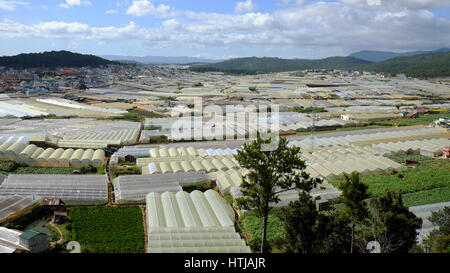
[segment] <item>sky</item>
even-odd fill
[[[67,50],[84,54],[138,56],[185,56],[215,59],[224,59],[248,56],[294,58],[322,58],[332,56],[345,56],[361,50],[375,50],[401,52],[421,50],[432,50],[450,46],[450,0],[337,0],[331,1],[299,0],[113,0],[0,0],[0,56],[7,56],[23,53],[57,50]]]

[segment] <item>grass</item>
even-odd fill
[[[82,252],[105,253],[144,253],[145,249],[145,236],[143,228],[141,209],[137,206],[120,206],[116,207],[110,206],[98,206],[94,207],[76,207],[70,210],[69,218],[72,226],[72,238],[80,243]]]

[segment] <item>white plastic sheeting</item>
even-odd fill
[[[99,168],[103,163],[105,155],[103,150],[85,150],[79,149],[75,152],[71,149],[65,150],[61,148],[57,149],[49,148],[46,149],[40,148],[33,144],[29,144],[29,137],[25,136],[15,136],[5,137],[6,136],[0,138],[0,160],[15,161],[21,164],[36,166],[42,165],[48,167],[54,166],[55,167],[67,167],[71,166],[78,167],[81,165],[86,165],[84,166],[92,165]]]
[[[32,198],[17,196],[11,196],[11,197],[0,200],[0,221],[1,221],[12,215],[13,215],[35,204],[36,202],[37,201],[30,199]]]
[[[204,185],[211,179],[203,173],[191,172],[189,173],[177,173],[144,175],[121,176],[113,180],[115,197],[116,202],[122,203],[145,202],[145,197],[151,192],[161,193],[166,192],[175,192],[182,191],[182,186],[185,187],[201,185]]]
[[[191,193],[183,192],[171,193],[173,192],[157,193],[151,193],[147,195],[148,252],[153,253],[250,253],[249,247],[245,245],[245,242],[234,229],[234,211],[218,193],[211,189],[204,193],[197,191]]]
[[[444,147],[450,147],[450,139],[440,138],[438,139],[415,140],[409,141],[397,142],[393,142],[376,144],[372,145],[372,147],[383,152],[383,154],[388,155],[404,155],[409,152],[418,153],[428,156],[441,155]]]
[[[237,161],[231,156],[216,156],[214,157],[199,158],[191,157],[186,157],[173,158],[169,157],[165,158],[140,158],[137,162],[137,166],[142,167],[144,174],[149,173],[149,174],[164,173],[191,172],[197,171],[214,172],[220,170],[224,171],[234,169],[239,169],[240,167]]]
[[[108,202],[108,179],[106,175],[22,175],[10,174],[6,180],[0,185],[0,197],[8,197],[16,195],[23,197],[30,197],[34,200],[38,200],[42,198],[59,198],[70,204],[100,204]]]
[[[317,147],[323,146],[324,147],[328,146],[341,145],[348,145],[353,142],[364,141],[382,140],[385,139],[428,135],[443,133],[447,132],[447,130],[442,128],[417,128],[415,129],[399,130],[393,131],[364,134],[365,133],[342,136],[327,137],[315,136],[313,141],[311,136],[310,136],[300,141],[291,141],[290,145],[298,146],[306,150],[310,150],[312,146]]]

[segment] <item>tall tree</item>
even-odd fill
[[[429,248],[430,252],[435,253],[450,253],[450,207],[445,207],[444,209],[438,212],[433,212],[431,218],[430,216],[429,221],[436,225],[440,228],[434,230],[429,234],[428,238],[429,244]]]
[[[287,252],[292,253],[343,253],[348,251],[349,240],[351,233],[350,226],[348,220],[342,217],[334,209],[326,212],[318,212],[314,201],[309,194],[302,192],[299,197],[295,202],[291,202],[289,206],[283,209],[283,215],[286,237],[284,244]]]
[[[373,209],[373,213],[372,217],[375,225],[375,234],[376,239],[380,244],[382,253],[408,253],[411,247],[415,245],[418,233],[416,230],[422,227],[422,220],[408,210],[408,208],[403,205],[401,194],[389,191],[383,195],[371,200],[370,205]]]
[[[350,250],[352,254],[354,249],[355,228],[356,224],[360,223],[368,217],[369,213],[364,200],[371,196],[367,193],[368,186],[361,182],[359,173],[353,172],[351,175],[345,174],[345,180],[339,185],[339,189],[342,191],[341,200],[345,204],[345,208],[343,212],[345,216],[350,220],[351,224],[351,245]]]
[[[243,176],[243,180],[241,185],[243,197],[237,199],[237,203],[241,209],[253,209],[257,215],[263,219],[263,226],[261,246],[260,252],[264,253],[266,249],[267,219],[273,204],[280,202],[279,194],[295,189],[309,192],[316,187],[320,180],[311,178],[305,171],[306,166],[304,160],[300,159],[300,147],[288,147],[288,141],[284,138],[280,138],[277,146],[267,150],[267,146],[272,144],[271,139],[263,140],[258,132],[256,141],[245,144],[235,157],[241,167],[247,169],[248,173]]]
[[[303,192],[299,194],[299,200],[290,203],[290,204],[287,208],[283,208],[284,219],[284,223],[286,234],[286,250],[290,253],[313,253],[313,246],[315,239],[315,228],[318,216],[318,212],[315,203],[312,199],[309,194]]]

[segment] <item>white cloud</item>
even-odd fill
[[[116,10],[110,9],[105,12],[107,14],[116,14],[119,12]]]
[[[359,6],[377,6],[384,9],[389,10],[399,10],[406,9],[411,10],[430,9],[434,9],[445,8],[450,7],[450,0],[340,0],[340,2],[347,4]]]
[[[60,4],[59,3],[59,7],[64,8],[70,8],[76,6],[91,6],[92,4],[93,3],[87,0],[65,0],[65,2]]]
[[[257,8],[256,4],[253,3],[252,0],[247,0],[244,2],[238,2],[235,7],[235,12],[237,13],[252,12],[256,10]]]
[[[136,0],[138,1],[133,1],[132,5],[127,10],[126,14],[130,15],[139,16],[148,16],[163,17],[161,18],[168,17],[172,15],[173,15],[173,10],[170,6],[162,4],[156,6],[151,2],[147,0]]]
[[[9,11],[14,10],[19,6],[22,6],[30,4],[28,2],[16,1],[4,0],[0,0],[0,9]]]
[[[270,13],[250,12],[239,14],[199,13],[190,11],[180,12],[162,8],[160,10],[148,1],[135,1],[130,8],[138,2],[145,2],[140,14],[136,12],[130,13],[137,16],[149,15],[163,17],[160,12],[174,17],[163,20],[159,26],[149,28],[141,26],[134,22],[121,26],[98,27],[76,22],[44,22],[37,24],[23,24],[8,20],[0,21],[0,39],[17,38],[33,38],[89,41],[96,43],[127,43],[131,41],[143,47],[168,48],[178,49],[182,44],[184,48],[201,49],[205,48],[232,49],[236,51],[222,54],[229,54],[255,48],[263,49],[270,55],[276,55],[285,50],[290,50],[289,56],[294,52],[309,52],[316,53],[317,57],[336,55],[345,55],[362,49],[401,51],[433,49],[450,46],[450,35],[442,35],[450,30],[450,20],[438,16],[428,10],[420,9],[387,9],[382,6],[365,4],[359,5],[353,0],[353,3],[335,2],[308,2],[302,5],[290,5]]]

